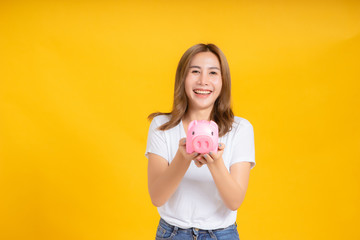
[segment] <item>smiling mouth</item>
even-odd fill
[[[208,95],[212,93],[212,91],[208,90],[195,90],[197,89],[193,90],[194,92],[194,93],[202,95]]]

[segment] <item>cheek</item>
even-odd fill
[[[213,80],[213,83],[214,85],[217,89],[217,91],[221,91],[222,83],[222,79],[221,78],[217,78]]]
[[[185,91],[188,96],[192,91],[191,80],[187,78],[185,81]]]
[[[191,76],[187,76],[185,80],[185,88],[188,89],[192,89],[193,85],[195,84],[197,80],[196,76],[193,76],[189,75]]]

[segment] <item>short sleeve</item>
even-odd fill
[[[254,137],[254,133],[252,124],[247,120],[246,119],[242,119],[236,129],[235,132],[232,148],[232,155],[230,163],[230,166],[235,163],[244,161],[247,162],[251,162],[251,170],[256,165],[255,160],[255,154]]]
[[[165,136],[164,131],[156,129],[159,127],[156,120],[156,116],[152,121],[149,128],[146,148],[145,155],[148,159],[148,153],[153,153],[158,155],[162,157],[168,161],[168,153]]]

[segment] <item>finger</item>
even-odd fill
[[[198,160],[201,164],[202,165],[207,164],[207,162],[204,158],[200,158],[202,159]]]
[[[180,147],[181,146],[185,146],[186,144],[186,138],[181,138],[179,142]]]
[[[202,159],[202,156],[198,155],[197,157],[196,155],[196,160],[198,161]]]
[[[199,156],[197,156],[194,160],[203,164],[204,164],[208,163],[206,161],[200,153]]]
[[[194,160],[195,164],[197,167],[201,167],[203,164],[196,160]]]
[[[203,163],[198,160],[194,160],[194,161],[196,165],[196,166],[200,167],[205,164]]]
[[[211,162],[215,161],[213,159],[209,154],[213,154],[211,153],[207,154],[205,154],[203,155],[207,162],[213,163]]]
[[[210,156],[214,161],[222,156],[223,149],[222,151],[221,149],[216,152],[218,153],[210,152],[209,154]]]
[[[192,158],[195,158],[199,156],[200,154],[196,152],[195,152],[193,153],[192,154]]]
[[[225,144],[223,143],[219,143],[218,148],[219,149],[224,149],[225,148]]]

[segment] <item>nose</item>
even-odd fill
[[[206,72],[207,71],[203,71],[200,75],[198,81],[199,84],[202,85],[208,85],[208,76]]]
[[[209,136],[198,136],[194,138],[193,142],[193,146],[195,151],[202,154],[204,153],[208,153],[212,148],[213,147],[212,140]]]

